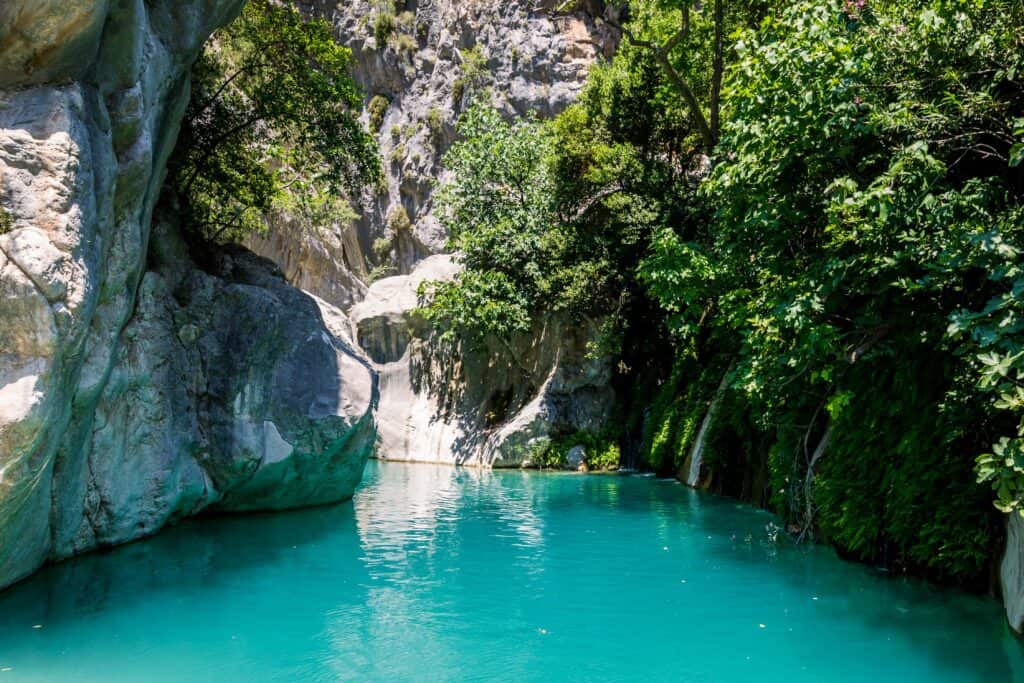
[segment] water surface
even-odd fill
[[[0,681],[137,682],[501,681],[862,682],[943,683],[1024,681],[1024,651],[1005,628],[997,603],[915,582],[887,579],[864,567],[839,561],[830,550],[770,542],[768,514],[651,478],[479,471],[420,465],[371,463],[354,501],[340,506],[285,514],[200,519],[182,524],[156,538],[51,567],[0,596]]]

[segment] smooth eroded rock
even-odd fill
[[[337,501],[351,495],[373,442],[372,409],[377,397],[376,374],[349,340],[326,327],[344,315],[287,284],[276,267],[242,250],[219,253],[200,269],[190,259],[169,213],[153,236],[152,219],[189,92],[189,70],[208,34],[238,13],[242,0],[7,0],[0,4],[0,543],[0,589],[27,575],[47,561],[144,536],[179,518],[213,506],[229,510],[272,509]]]

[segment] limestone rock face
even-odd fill
[[[438,334],[412,313],[421,281],[451,278],[458,270],[452,258],[442,255],[448,237],[433,214],[433,191],[442,174],[441,158],[455,138],[455,122],[473,98],[487,92],[492,104],[507,115],[555,116],[576,99],[594,62],[617,48],[616,33],[590,17],[601,15],[599,2],[570,4],[527,0],[481,0],[474,2],[408,0],[404,2],[292,0],[305,15],[326,18],[353,53],[356,79],[366,92],[366,120],[380,142],[387,183],[352,201],[361,217],[351,226],[303,226],[287,216],[278,220],[270,237],[247,245],[280,265],[289,281],[350,312],[354,336],[380,372],[381,402],[377,413],[380,458],[516,467],[528,461],[531,450],[555,431],[600,427],[612,401],[607,362],[587,359],[585,349],[597,330],[551,318],[510,346],[493,341],[481,348],[443,343]],[[390,22],[391,29],[381,32],[377,26]]]
[[[456,121],[475,95],[489,90],[493,104],[508,115],[533,113],[542,117],[553,116],[574,102],[592,65],[601,55],[611,56],[618,42],[611,28],[593,21],[597,3],[585,13],[579,3],[570,5],[552,0],[408,0],[404,2],[291,0],[305,14],[324,18],[334,26],[340,41],[352,49],[355,63],[354,75],[366,94],[367,110],[384,105],[377,120],[366,114],[367,123],[376,127],[387,182],[352,200],[360,216],[352,225],[295,228],[291,219],[282,219],[273,238],[249,242],[250,248],[280,265],[291,282],[346,310],[365,295],[358,284],[383,275],[408,274],[422,258],[444,251],[447,236],[432,213],[435,182],[441,174],[440,160],[454,139]],[[386,37],[374,35],[379,16],[391,16],[393,27]]]
[[[293,285],[308,292],[315,292],[317,296],[337,306],[348,308],[365,297],[369,275],[367,262],[356,232],[352,225],[339,223],[313,226],[298,217],[278,214],[272,218],[274,228],[264,236],[250,236],[244,244],[254,252],[274,261]]]
[[[419,283],[452,277],[459,269],[449,256],[439,255],[423,260],[410,275],[385,278],[371,285],[366,299],[350,312],[356,336],[381,373],[377,458],[496,467],[527,466],[534,447],[557,433],[581,429],[598,430],[609,416],[614,396],[609,386],[611,370],[608,360],[589,358],[586,345],[596,336],[596,326],[572,326],[554,317],[537,326],[537,330],[506,345],[492,340],[479,349],[465,343],[443,341],[438,333],[413,313]]]
[[[342,315],[288,286],[272,268],[242,254],[228,254],[204,272],[193,267],[171,230],[150,244],[151,220],[189,90],[188,69],[210,32],[236,15],[242,0],[8,0],[0,5],[0,588],[28,574],[45,561],[150,534],[169,521],[213,505],[226,509],[276,508],[341,499],[351,493],[373,438],[370,412],[375,398],[374,373],[347,341],[329,332],[324,318]],[[148,257],[160,266],[146,272]]]
[[[1007,544],[1001,567],[1000,575],[1005,609],[1010,626],[1019,634],[1024,634],[1024,519],[1014,511],[1007,518]]]

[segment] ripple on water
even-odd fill
[[[829,550],[770,542],[771,515],[649,477],[556,475],[372,462],[354,501],[340,506],[284,514],[192,520],[153,539],[52,567],[0,596],[0,681],[247,681],[571,681],[802,682],[896,680],[907,683],[1024,681],[1024,658],[992,601],[880,576],[863,567],[841,562]]]

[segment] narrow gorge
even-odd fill
[[[1015,0],[815,3],[492,0],[7,0],[0,16],[0,680],[675,680],[873,680],[1018,680],[1024,666],[1024,329],[1020,301],[1024,282],[1024,8]],[[687,640],[684,662],[665,660],[677,627]],[[799,655],[809,637],[837,655]]]

